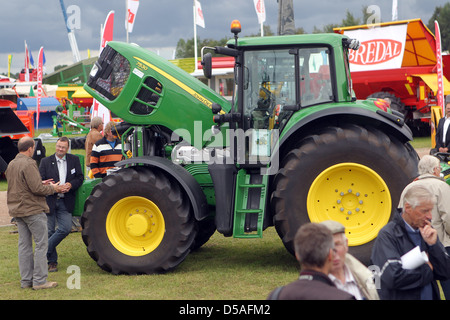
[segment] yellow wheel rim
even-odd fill
[[[165,223],[163,215],[156,204],[146,198],[137,196],[131,196],[122,199],[115,203],[108,214],[106,222],[106,229],[107,235],[112,245],[119,251],[130,256],[143,256],[155,250],[160,244],[163,238],[165,231]]]
[[[320,222],[326,220],[334,220],[342,223],[345,227],[348,240],[350,246],[358,246],[369,242],[377,236],[379,231],[389,220],[391,212],[391,206],[392,202],[389,190],[383,179],[374,171],[366,166],[354,163],[342,163],[330,167],[319,174],[312,184],[308,194],[307,203],[307,209],[309,217],[312,222]]]

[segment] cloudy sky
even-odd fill
[[[20,72],[24,64],[24,41],[26,41],[36,63],[39,49],[43,45],[46,56],[45,73],[51,73],[56,65],[73,63],[67,32],[59,0],[0,0],[0,10],[2,14],[0,21],[0,73],[7,73],[7,55],[12,54],[12,73]],[[157,52],[167,59],[171,59],[178,40],[192,38],[194,34],[193,19],[193,0],[141,0],[137,14],[133,32],[129,36],[130,41]],[[100,42],[100,28],[110,10],[115,10],[114,40],[126,41],[125,18],[125,0],[64,0],[66,10],[75,4],[80,10],[79,28],[74,31],[82,60],[87,57],[89,48],[92,56],[97,55]],[[308,34],[316,27],[320,28],[327,24],[341,22],[347,9],[358,18],[362,16],[362,6],[375,5],[379,7],[382,22],[391,21],[392,0],[294,0],[295,27],[303,27]],[[234,19],[239,19],[242,24],[242,35],[256,34],[260,29],[252,0],[200,0],[205,20],[206,28],[197,27],[197,33],[200,38],[220,39],[230,35],[229,30],[230,22]],[[398,20],[417,18],[421,18],[427,24],[436,6],[442,6],[446,0],[398,0]],[[265,0],[267,18],[265,24],[270,26],[273,32],[277,32],[278,7],[277,0]],[[67,14],[73,18],[73,11]]]

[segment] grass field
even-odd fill
[[[184,262],[172,272],[160,275],[115,276],[101,270],[88,255],[80,233],[71,233],[58,247],[59,261],[58,272],[49,274],[49,280],[59,282],[56,289],[35,291],[20,288],[20,276],[18,267],[17,250],[18,233],[10,233],[16,227],[0,227],[0,260],[0,299],[18,299],[71,300],[75,299],[90,300],[107,300],[112,299],[137,300],[141,299],[170,300],[263,300],[275,287],[295,280],[298,275],[298,264],[286,250],[273,227],[265,230],[263,239],[244,240],[224,237],[217,233],[199,250],[190,254]],[[72,272],[73,266],[79,267],[79,272]]]

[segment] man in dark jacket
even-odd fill
[[[431,227],[431,213],[435,203],[435,198],[427,187],[420,185],[410,186],[403,199],[403,210],[396,213],[394,219],[381,229],[375,242],[372,252],[372,263],[380,268],[380,284],[379,293],[381,299],[395,300],[399,299],[414,300],[422,300],[441,299],[436,281],[450,278],[450,257],[439,240],[435,229]],[[428,260],[414,269],[407,268],[402,262],[401,257],[417,246],[428,255]]]
[[[69,149],[69,141],[67,137],[60,137],[56,143],[56,153],[41,160],[39,170],[43,181],[59,182],[66,187],[63,192],[45,197],[51,213],[47,215],[48,229],[48,251],[47,256],[49,267],[49,272],[53,272],[57,271],[57,256],[56,247],[70,232],[72,228],[72,215],[75,205],[76,190],[83,184],[84,177],[78,156],[67,153]]]
[[[294,240],[296,258],[301,265],[302,269],[298,280],[287,285],[276,289],[270,293],[268,299],[291,300],[355,300],[354,296],[336,288],[332,281],[328,276],[331,270],[334,253],[334,240],[331,232],[326,226],[315,223],[308,223],[299,228]]]

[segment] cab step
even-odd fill
[[[257,173],[249,173],[244,169],[240,169],[237,174],[236,183],[235,204],[233,228],[233,237],[238,238],[262,238],[262,236],[264,225],[264,217],[266,205],[267,189],[268,176]]]

